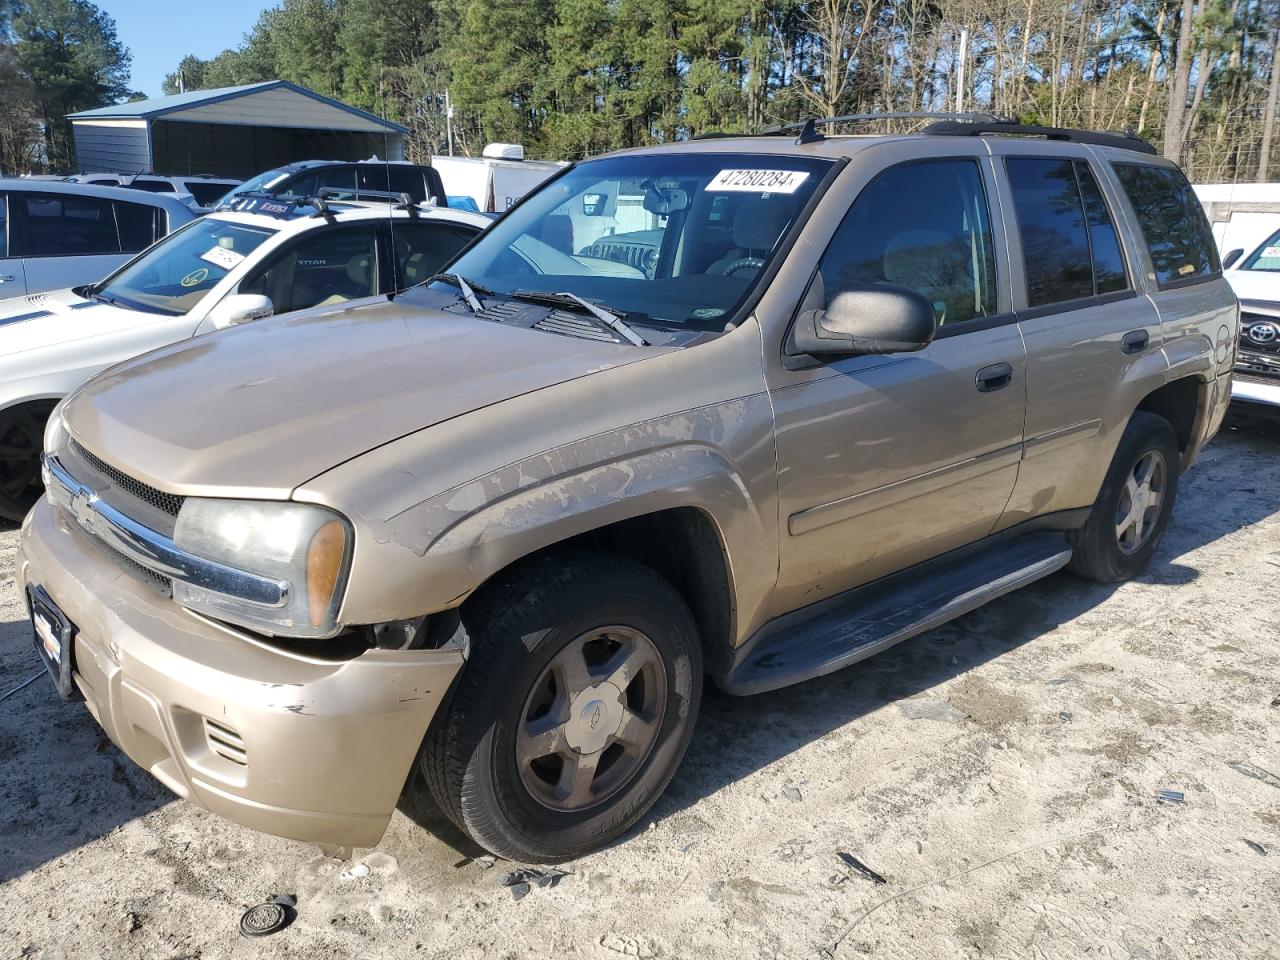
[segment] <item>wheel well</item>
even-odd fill
[[[1180,452],[1186,452],[1191,443],[1200,406],[1200,383],[1194,378],[1189,377],[1177,380],[1163,386],[1150,393],[1138,405],[1136,409],[1153,413],[1166,419],[1173,426]]]
[[[686,601],[697,625],[704,653],[704,669],[714,673],[727,665],[731,647],[734,607],[725,553],[715,525],[705,513],[696,507],[670,509],[617,522],[554,544],[514,562],[521,565],[536,557],[573,548],[597,550],[623,556],[648,566],[666,579]],[[484,585],[495,583],[509,567],[494,573]],[[482,586],[472,597],[484,591]]]

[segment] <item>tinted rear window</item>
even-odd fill
[[[103,199],[52,194],[17,194],[14,199],[22,227],[18,253],[27,256],[66,256],[120,253],[114,213],[111,202]]]
[[[1021,238],[1029,306],[1035,307],[1094,295],[1094,288],[1084,210],[1072,163],[1069,159],[1010,158],[1006,162]]]
[[[1115,163],[1114,169],[1134,209],[1160,285],[1196,280],[1217,274],[1221,268],[1211,230],[1202,208],[1185,176],[1179,170],[1145,164]]]
[[[176,193],[177,191],[174,185],[168,181],[156,180],[146,180],[136,179],[130,183],[123,185],[129,188],[148,192],[159,193]]]
[[[158,230],[157,222],[161,214],[158,208],[146,205],[124,202],[114,202],[119,234],[121,252],[138,252],[147,248],[155,241],[162,231]]]

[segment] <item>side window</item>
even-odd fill
[[[361,226],[319,231],[278,253],[240,285],[239,292],[263,294],[271,299],[277,314],[322,305],[338,304],[384,292],[379,272],[376,229]]]
[[[1081,190],[1087,220],[1096,294],[1103,294],[1129,289],[1124,259],[1111,215],[1101,191],[1088,163],[1077,160],[1075,165],[1077,178]]]
[[[232,188],[231,184],[215,182],[199,181],[184,181],[187,192],[191,193],[198,205],[205,206],[213,206],[226,193]]]
[[[435,274],[465,246],[478,231],[455,225],[424,223],[407,223],[393,220],[390,232],[397,274],[396,289],[405,289],[423,282]]]
[[[939,324],[952,324],[995,314],[997,307],[994,251],[987,200],[978,163],[970,159],[947,159],[903,164],[884,171],[861,192],[838,229],[822,259],[819,269],[827,302],[839,291],[874,284],[891,284],[920,291],[933,303]]]
[[[355,186],[355,172],[352,168],[340,167],[322,168],[316,172],[316,191],[327,188],[333,190],[354,192]]]
[[[1019,226],[1029,307],[1037,307],[1126,289],[1128,284],[1125,266],[1110,212],[1087,162],[1061,158],[1008,157],[1005,162]]]
[[[7,194],[0,193],[0,258],[4,258],[8,256],[8,228],[7,205]]]
[[[395,193],[408,193],[416,202],[421,202],[427,199],[427,194],[422,173],[415,167],[403,167],[389,166],[388,171],[389,190]]]
[[[136,179],[125,186],[133,189],[155,193],[177,193],[176,187],[169,181],[150,179]]]
[[[1094,288],[1083,204],[1071,159],[1008,157],[1006,163],[1020,234],[1029,306],[1033,307],[1092,296]]]
[[[1198,279],[1216,274],[1221,268],[1211,230],[1203,211],[1184,175],[1175,169],[1144,164],[1114,163],[1113,167],[1134,209],[1160,285]]]
[[[110,254],[120,252],[113,207],[110,201],[95,198],[45,193],[21,193],[12,195],[10,213],[22,227],[15,254],[29,257]]]
[[[140,204],[116,201],[114,205],[119,233],[121,251],[131,253],[140,251],[148,247],[158,238],[158,219],[161,213],[156,207]]]

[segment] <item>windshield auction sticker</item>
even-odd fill
[[[216,246],[201,254],[200,258],[216,266],[228,271],[232,269],[244,259],[243,255],[235,251],[220,246]]]
[[[810,174],[802,171],[759,169],[725,169],[716,174],[706,187],[706,191],[793,194],[805,181]]]

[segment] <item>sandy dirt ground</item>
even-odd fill
[[[113,958],[678,957],[1101,958],[1280,958],[1280,428],[1234,419],[1185,479],[1177,515],[1150,570],[1139,581],[1109,589],[1059,574],[841,674],[748,700],[709,692],[692,749],[667,794],[632,833],[609,849],[565,866],[570,874],[517,900],[499,881],[510,865],[480,866],[475,848],[422,804],[407,802],[376,852],[355,851],[368,875],[343,880],[344,865],[304,846],[255,834],[178,801],[109,745],[82,706],[61,704],[44,677],[0,703],[0,958]],[[16,531],[0,531],[0,694],[38,669],[11,580]],[[267,940],[244,940],[236,928],[243,908],[280,892],[298,896],[297,922]],[[850,854],[884,877],[881,885],[845,866],[838,852]],[[1157,800],[1162,789],[1183,793],[1182,804]]]

